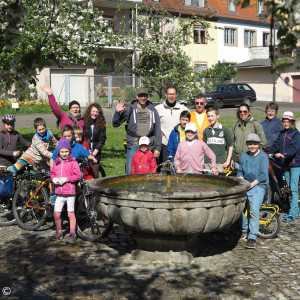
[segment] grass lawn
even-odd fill
[[[118,128],[114,128],[111,123],[107,123],[107,138],[105,146],[102,151],[102,159],[101,164],[106,172],[107,176],[120,175],[125,174],[125,168],[126,154],[124,149],[123,142],[126,136],[125,130],[123,125]],[[223,125],[229,129],[231,129],[232,125],[236,119],[235,115],[231,116],[221,117],[219,120]],[[31,128],[25,128],[17,129],[28,141],[31,140],[35,132],[33,127]],[[53,126],[47,127],[53,132],[57,139],[60,137],[60,133],[59,129]],[[254,114],[253,117],[260,122],[265,118],[265,114]],[[298,112],[294,114],[296,118],[300,117],[300,112]],[[282,116],[281,114],[278,114],[278,118]]]

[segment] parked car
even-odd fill
[[[219,84],[214,86],[209,90],[205,94],[206,101],[208,106],[213,106],[217,108],[221,108],[227,105],[238,105],[244,103],[249,105],[256,100],[256,93],[248,84],[242,83],[228,83],[224,84]]]

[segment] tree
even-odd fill
[[[72,0],[8,0],[4,1],[0,1],[0,92],[5,93],[10,90],[15,90],[18,96],[20,91],[24,90],[31,84],[35,84],[36,80],[37,72],[46,66],[57,65],[61,67],[65,64],[98,64],[98,59],[96,55],[96,51],[101,49],[106,45],[120,44],[125,43],[125,38],[121,36],[113,35],[109,32],[105,22],[100,11],[84,2],[79,4]]]
[[[218,62],[218,63],[212,66],[212,67],[201,73],[199,75],[200,78],[210,78],[215,79],[215,78],[223,80],[230,80],[237,76],[237,72],[236,68],[232,65],[228,64],[224,62]]]
[[[177,85],[182,94],[193,91],[199,91],[199,84],[195,80],[195,72],[190,59],[184,50],[184,46],[190,43],[183,39],[184,33],[193,36],[194,24],[200,24],[206,28],[210,27],[209,22],[205,21],[203,16],[192,16],[188,18],[184,18],[170,15],[159,6],[140,6],[137,19],[132,20],[138,23],[138,32],[136,32],[136,37],[132,39],[135,50],[138,52],[138,60],[132,70],[133,73],[142,79],[142,84],[150,89],[150,91],[157,93],[161,99],[165,92],[165,87],[169,84],[173,84]]]
[[[300,68],[300,49],[299,45],[300,37],[300,0],[289,0],[283,1],[269,0],[265,0],[264,3],[266,13],[269,18],[278,26],[277,38],[280,40],[278,46],[280,51],[283,55],[287,53],[293,53],[295,62],[294,61],[294,65],[298,68]],[[271,57],[273,62],[273,67],[283,66],[287,63],[287,59],[285,62],[281,60]],[[240,0],[242,7],[248,6],[251,0]]]

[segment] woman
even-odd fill
[[[14,116],[10,114],[7,114],[2,117],[3,128],[0,132],[0,166],[8,167],[14,164],[19,156],[20,156],[21,152],[17,150],[17,146],[18,142],[24,146],[29,147],[32,143],[24,139],[15,129],[15,124],[16,120]]]
[[[248,150],[246,143],[246,137],[251,133],[257,134],[260,138],[262,147],[266,147],[268,145],[266,137],[264,133],[262,125],[255,120],[250,114],[250,107],[246,104],[241,104],[237,111],[237,116],[238,120],[233,124],[232,129],[232,138],[234,142],[234,149],[231,162],[231,169],[238,169],[240,160],[242,154]]]
[[[50,87],[41,86],[41,90],[47,93],[48,95],[49,103],[55,116],[57,117],[61,130],[64,125],[72,125],[70,126],[76,125],[80,126],[83,130],[84,132],[84,122],[82,118],[81,119],[80,108],[80,104],[75,100],[71,101],[69,104],[69,109],[66,114],[60,109],[55,99],[54,95],[53,95]]]
[[[287,223],[295,220],[295,219],[299,214],[298,198],[299,198],[298,186],[300,175],[300,135],[299,131],[295,127],[295,121],[294,114],[289,111],[283,113],[282,120],[282,129],[277,140],[273,143],[272,147],[269,148],[270,152],[276,153],[275,158],[282,159],[283,163],[284,173],[287,183],[291,189],[292,196],[289,213],[285,217],[282,221]]]
[[[106,122],[101,108],[99,104],[93,102],[86,110],[84,116],[85,131],[86,139],[89,145],[91,151],[97,160],[98,164],[93,164],[93,169],[95,174],[95,178],[98,178],[99,165],[101,158],[101,148],[105,145],[106,135]]]

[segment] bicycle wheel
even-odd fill
[[[12,199],[8,197],[2,197],[4,198],[0,198],[0,227],[9,226],[15,224],[17,223],[13,214],[12,207]]]
[[[84,197],[82,192],[77,199],[75,212],[76,216],[77,230],[77,235],[82,239],[88,241],[101,241],[108,233],[111,229],[113,224],[110,222],[105,222],[104,218],[98,210],[97,207],[97,202],[95,198],[92,194]]]
[[[46,206],[49,200],[47,191],[43,186],[39,191],[40,184],[36,181],[25,181],[17,190],[13,198],[13,204],[12,204],[14,216],[18,224],[22,229],[29,230],[35,230],[42,226],[45,222],[47,217]]]
[[[265,239],[268,239],[275,238],[278,234],[280,230],[281,225],[279,217],[278,213],[277,215],[276,213],[272,219],[271,218],[274,213],[274,211],[270,209],[262,209],[260,212],[260,221],[259,228],[258,237]],[[270,218],[272,220],[269,222]]]
[[[268,185],[266,189],[264,201],[264,203],[269,204],[273,203],[272,202],[272,189],[270,185]]]
[[[99,165],[99,172],[101,175],[101,177],[106,177],[106,175],[105,171],[101,165]]]

